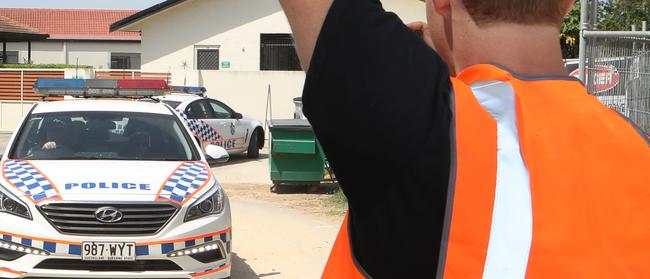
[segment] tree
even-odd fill
[[[565,17],[561,28],[560,41],[562,49],[562,54],[565,59],[578,57],[579,51],[580,29],[580,4],[575,4],[567,17]]]
[[[598,30],[617,31],[624,31],[631,30],[631,26],[635,23],[640,31],[641,23],[650,19],[650,0],[612,0],[600,3],[601,8],[599,14],[600,18],[598,26]]]
[[[601,31],[629,31],[634,23],[637,27],[637,31],[641,29],[642,21],[650,21],[650,0],[598,0],[598,10],[597,29]],[[564,58],[578,58],[580,34],[580,5],[578,0],[572,9],[567,17],[565,17],[561,30],[561,34],[560,39]]]

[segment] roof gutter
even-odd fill
[[[188,0],[167,0],[136,13],[111,24],[109,31],[112,32],[117,31],[125,27],[143,19],[158,13],[181,3],[182,3]]]

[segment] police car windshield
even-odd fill
[[[134,160],[177,161],[196,160],[196,152],[190,144],[190,138],[174,116],[157,114],[122,112],[81,112],[64,112],[32,114],[23,127],[16,142],[13,146],[10,158],[15,159],[44,160]]]

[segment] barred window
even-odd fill
[[[111,69],[140,69],[140,53],[111,53]]]
[[[219,70],[219,49],[196,49],[196,69],[201,70]]]
[[[295,44],[291,34],[261,34],[261,51],[260,70],[265,71],[301,71],[301,66],[295,48]]]

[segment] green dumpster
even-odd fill
[[[271,179],[276,186],[281,185],[293,184],[298,185],[312,185],[320,183],[324,179],[325,157],[322,148],[316,139],[310,124],[306,119],[280,119],[278,120],[272,120],[270,124],[271,144],[271,150],[269,159],[270,165]]]

